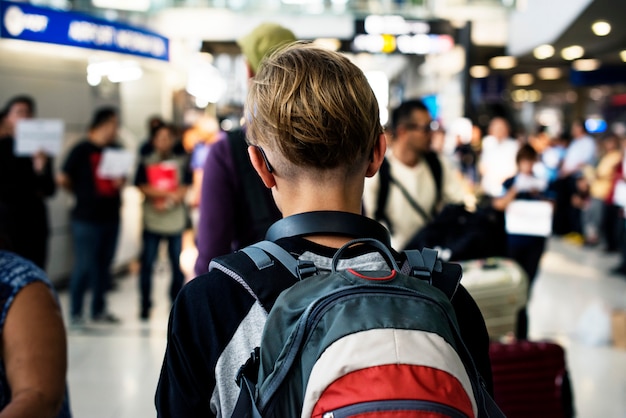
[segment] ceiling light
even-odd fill
[[[516,89],[518,90],[513,90],[511,93],[511,97],[514,102],[522,102],[527,101],[528,97],[528,91],[524,89]]]
[[[540,59],[541,60],[549,58],[553,56],[555,51],[554,47],[548,44],[544,44],[537,47],[533,50],[533,53],[536,59]]]
[[[582,46],[578,45],[573,45],[562,49],[561,54],[562,57],[567,60],[574,60],[580,58],[584,55],[584,49]]]
[[[573,68],[578,71],[593,71],[597,70],[600,66],[600,61],[596,59],[580,59],[573,62],[572,65]]]
[[[489,74],[490,71],[488,66],[482,65],[475,65],[471,67],[470,66],[469,72],[472,78],[486,78]]]
[[[540,68],[537,72],[538,77],[543,80],[556,80],[562,77],[562,70],[556,67],[543,67],[545,68]]]
[[[622,50],[620,53],[620,58],[621,56],[622,61],[626,62],[626,50]]]
[[[490,67],[494,69],[505,70],[513,68],[517,65],[517,61],[515,57],[509,56],[498,56],[490,59],[489,63]]]
[[[528,73],[520,73],[512,76],[511,81],[513,85],[518,86],[528,86],[532,84],[534,82],[534,78],[532,74]]]
[[[591,27],[593,32],[596,36],[604,36],[608,35],[611,31],[611,24],[606,21],[601,20],[594,22]]]
[[[537,90],[530,90],[528,91],[527,100],[530,102],[538,102],[541,100],[542,96],[542,95],[541,91]]]

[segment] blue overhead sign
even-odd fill
[[[168,61],[169,57],[169,42],[167,38],[147,30],[74,12],[69,12],[34,6],[29,4],[0,0],[0,37],[5,38],[72,46],[91,49],[108,51]]]

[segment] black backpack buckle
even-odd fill
[[[260,347],[255,347],[251,354],[246,363],[241,366],[236,375],[236,384],[241,387],[242,380],[244,376],[251,381],[256,382],[258,378],[258,373],[260,365]]]
[[[297,268],[298,280],[302,280],[318,273],[318,269],[312,261],[297,259]]]
[[[417,267],[413,266],[411,269],[410,275],[419,279],[423,280],[428,281],[429,284],[432,284],[432,274],[428,268],[426,267]]]

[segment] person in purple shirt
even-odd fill
[[[281,217],[269,190],[262,183],[249,161],[244,129],[229,132],[227,138],[221,139],[212,145],[205,161],[201,192],[198,229],[196,241],[198,256],[195,265],[195,274],[199,275],[207,272],[210,260],[217,256],[226,254],[263,239],[267,228]],[[246,59],[249,78],[254,76],[263,57],[281,45],[296,41],[296,37],[290,30],[276,24],[264,23],[237,41]]]

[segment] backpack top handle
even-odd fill
[[[332,260],[331,269],[332,273],[336,273],[341,256],[347,249],[356,245],[368,245],[377,249],[387,260],[393,271],[401,272],[394,257],[387,246],[378,240],[371,238],[361,238],[359,239],[351,240],[338,249],[334,255]]]

